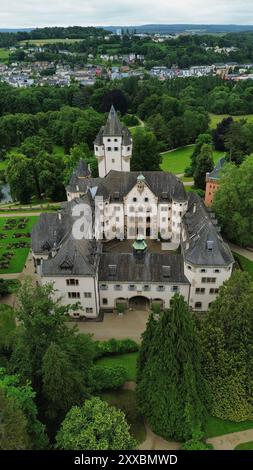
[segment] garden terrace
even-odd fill
[[[0,217],[0,274],[11,273],[17,273],[22,272],[30,249],[30,233],[33,226],[37,219],[34,215],[29,217]]]

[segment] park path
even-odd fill
[[[179,150],[186,147],[191,147],[194,145],[192,144],[187,144],[189,145],[181,146],[176,148],[170,149],[166,151],[160,152],[160,156],[161,155],[173,152],[177,150]]]
[[[168,441],[159,436],[152,431],[151,430],[147,423],[145,422],[146,433],[146,437],[145,441],[141,444],[140,445],[138,449],[141,450],[176,450],[180,448],[180,443],[172,441]],[[136,388],[136,382],[132,381],[127,381],[123,386],[124,391],[125,390],[130,390],[134,391]]]
[[[207,443],[208,443],[212,444],[215,450],[232,450],[238,445],[244,443],[253,441],[253,429],[249,429],[249,430],[242,431],[228,434],[220,436],[207,439]]]
[[[11,212],[2,212],[0,213],[0,217],[10,217],[8,218],[15,217],[19,217],[34,216],[38,216],[43,212],[39,211],[29,212],[28,211],[24,212],[18,212],[20,211],[14,212],[15,211]]]
[[[231,250],[238,254],[243,256],[249,260],[253,262],[253,251],[251,251],[247,249],[243,248],[231,243],[229,243]]]

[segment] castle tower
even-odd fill
[[[94,152],[98,161],[99,177],[103,178],[112,170],[130,172],[130,162],[132,155],[132,137],[127,127],[121,124],[114,107],[112,106],[109,113],[106,125],[101,128],[94,142]]]

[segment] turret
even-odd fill
[[[122,125],[113,106],[112,106],[109,113],[106,125],[101,128],[94,142],[94,152],[98,161],[99,177],[105,177],[111,170],[122,171],[130,171],[130,162],[132,155],[132,138],[127,126]]]

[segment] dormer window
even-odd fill
[[[207,240],[207,250],[210,252],[214,251],[213,250],[213,241],[209,240]]]
[[[113,277],[114,276],[116,275],[116,265],[110,265],[108,266],[109,272],[109,276]]]

